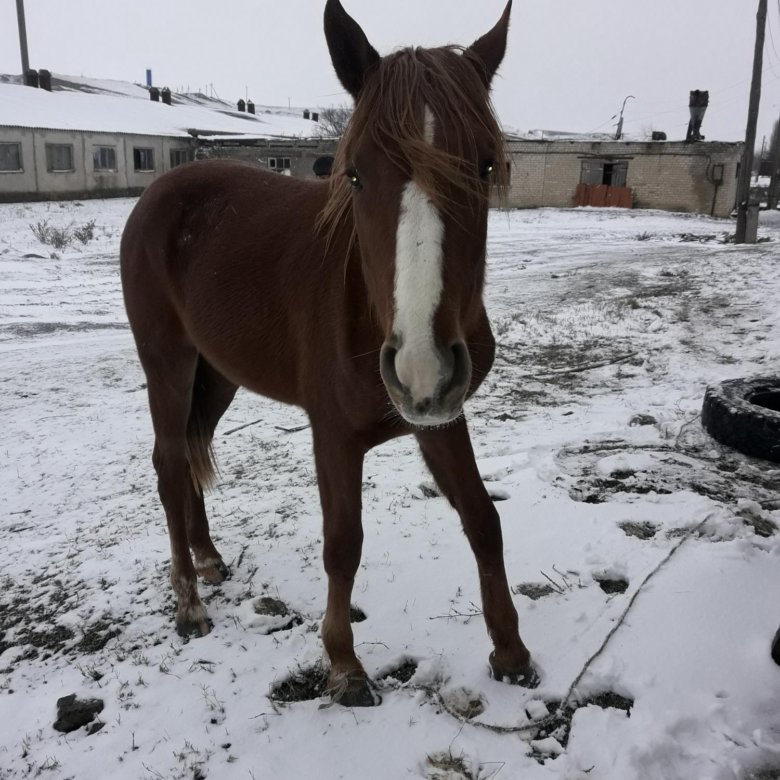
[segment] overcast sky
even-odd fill
[[[626,95],[635,95],[625,109],[625,131],[665,130],[671,140],[684,137],[688,119],[688,94],[691,89],[710,89],[710,106],[702,128],[708,140],[744,139],[755,32],[755,0],[515,0],[507,56],[494,86],[494,99],[503,124],[522,130],[610,131]],[[25,0],[31,66],[69,75],[84,75],[144,82],[146,67],[153,68],[155,85],[206,91],[210,84],[221,98],[235,100],[246,95],[259,104],[317,107],[350,102],[332,72],[322,31],[322,0]],[[496,23],[505,0],[343,0],[346,9],[357,19],[380,54],[407,44],[469,43]],[[780,0],[770,0],[758,144],[780,113]],[[0,0],[0,73],[20,73],[15,0]]]

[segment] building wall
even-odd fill
[[[290,159],[290,176],[313,178],[312,164],[317,157],[335,152],[337,142],[332,139],[286,139],[218,140],[0,127],[0,142],[20,142],[23,168],[22,172],[0,172],[0,201],[96,197],[139,194],[150,182],[171,168],[171,150],[187,150],[189,158],[231,158],[253,162],[267,169],[270,158]],[[635,207],[704,213],[722,217],[730,214],[735,204],[738,165],[742,152],[742,144],[718,143],[581,141],[509,141],[511,172],[508,205],[515,208],[572,207],[576,187],[580,181],[583,160],[604,159],[628,162],[627,185],[632,190]],[[46,143],[73,144],[73,172],[50,172],[46,169]],[[94,171],[93,150],[99,146],[113,146],[116,152],[116,172]],[[155,171],[147,172],[134,170],[133,147],[148,147],[154,149]],[[723,165],[723,183],[716,187],[711,178],[714,165]]]
[[[0,198],[6,193],[31,193],[37,191],[37,183],[34,139],[32,130],[21,128],[0,128],[0,142],[21,143],[21,160],[22,170],[18,172],[0,171]]]
[[[508,203],[510,207],[527,208],[544,206],[563,207],[572,206],[576,188],[580,180],[583,160],[600,159],[628,162],[627,186],[633,190],[634,207],[701,213],[724,217],[730,214],[735,204],[738,166],[742,153],[742,144],[709,142],[688,143],[671,142],[547,141],[510,141],[509,146],[512,167]],[[712,180],[713,166],[723,164],[723,183],[717,186]]]
[[[272,139],[234,140],[225,141],[219,140],[199,139],[197,157],[201,159],[226,158],[255,163],[265,168],[269,168],[269,159],[290,158],[290,175],[302,178],[314,178],[312,167],[315,160],[322,155],[335,155],[337,141],[333,139]]]
[[[193,139],[185,138],[7,127],[0,127],[0,142],[17,142],[21,144],[22,172],[0,172],[0,201],[99,197],[138,194],[153,180],[171,168],[171,150],[186,150],[189,160],[194,157]],[[46,144],[68,144],[72,146],[73,171],[47,171]],[[93,152],[99,146],[114,147],[116,157],[116,171],[95,171]],[[135,171],[133,152],[134,147],[152,148],[154,152],[154,171]]]

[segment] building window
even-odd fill
[[[21,159],[21,143],[0,143],[0,171],[5,172],[17,172],[22,170]]]
[[[117,171],[116,158],[116,151],[114,147],[103,146],[101,147],[96,147],[93,152],[94,168],[95,171]]]
[[[47,171],[52,172],[68,172],[74,170],[73,163],[73,145],[69,144],[46,144],[46,151]]]
[[[185,163],[189,161],[189,153],[187,149],[173,149],[170,153],[170,164],[172,168]]]
[[[604,185],[620,187],[626,187],[628,165],[628,161],[619,161],[604,159],[598,160],[591,159],[582,161],[581,176],[581,183],[588,185]]]
[[[291,159],[286,157],[282,158],[278,157],[270,157],[268,160],[268,167],[272,170],[279,172],[283,172],[285,170],[290,170],[291,166]]]
[[[154,163],[154,148],[141,148],[135,147],[133,151],[134,167],[135,171],[146,172],[152,172],[155,170]]]

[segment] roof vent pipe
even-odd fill
[[[700,132],[702,123],[709,101],[709,91],[694,90],[690,92],[689,106],[690,114],[690,120],[686,137],[687,142],[704,140],[704,136]]]

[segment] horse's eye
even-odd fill
[[[362,183],[358,174],[356,170],[350,167],[344,172],[350,184],[353,189],[358,190],[362,189]]]
[[[479,168],[479,174],[482,179],[487,179],[493,174],[495,167],[495,162],[492,160],[485,160],[480,163]]]

